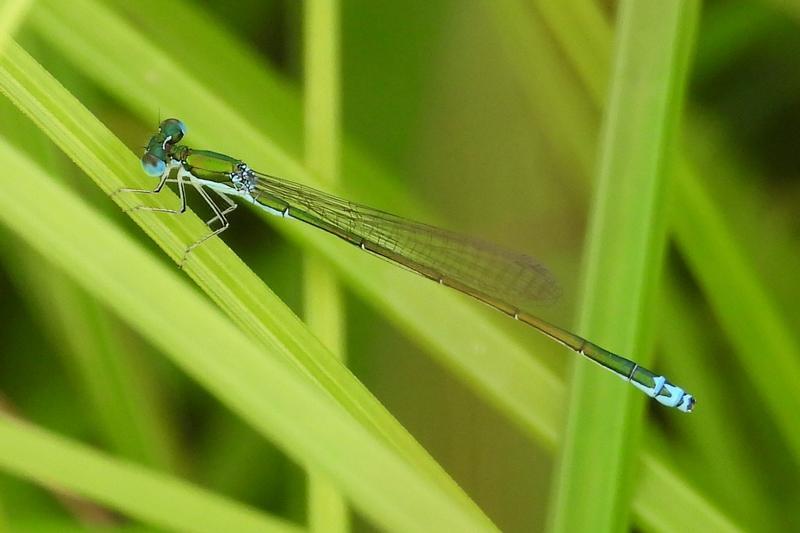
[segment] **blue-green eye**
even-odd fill
[[[151,176],[157,177],[162,176],[166,168],[166,163],[152,154],[146,152],[141,159],[141,164],[145,173]]]
[[[187,129],[184,123],[178,119],[170,118],[161,122],[159,130],[163,133],[165,137],[169,139],[169,143],[172,144],[179,142],[186,133]]]

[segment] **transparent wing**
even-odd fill
[[[492,244],[351,202],[302,185],[257,172],[257,190],[285,201],[294,210],[302,210],[330,224],[354,238],[371,242],[405,258],[411,267],[420,266],[425,270],[437,272],[443,278],[456,281],[469,287],[522,309],[529,305],[542,305],[554,302],[560,295],[560,288],[550,272],[542,265],[529,256],[509,251]]]

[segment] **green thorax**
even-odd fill
[[[171,155],[175,159],[181,162],[184,168],[194,176],[201,179],[218,182],[227,182],[230,178],[230,174],[236,171],[237,165],[242,164],[241,160],[216,152],[204,150],[196,150],[184,145],[173,146]]]

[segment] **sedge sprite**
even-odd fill
[[[556,298],[559,288],[548,270],[528,256],[508,251],[491,244],[351,202],[299,184],[253,170],[242,160],[212,151],[194,149],[180,143],[187,132],[183,121],[173,118],[162,121],[157,132],[150,139],[141,160],[142,168],[149,175],[160,179],[153,190],[122,189],[128,192],[159,193],[167,182],[176,182],[180,201],[180,209],[139,207],[143,209],[179,214],[186,210],[185,185],[193,186],[215,213],[207,223],[213,231],[187,247],[187,254],[209,238],[219,234],[229,227],[227,216],[238,206],[230,197],[237,197],[281,218],[296,220],[323,230],[361,249],[474,298],[537,330],[553,340],[609,370],[660,403],[684,412],[691,412],[695,403],[694,397],[661,376],[626,358],[609,351],[575,334],[543,320],[524,310],[527,306]],[[224,204],[221,208],[211,197],[209,190],[214,191]]]

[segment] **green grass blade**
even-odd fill
[[[689,52],[699,5],[692,1],[668,9],[636,0],[621,2],[610,101],[605,120],[598,179],[587,244],[585,285],[579,332],[621,353],[647,354],[651,343],[654,295],[661,268],[666,235],[666,176],[670,169],[672,137],[682,108],[683,87],[687,77]],[[601,376],[589,362],[577,361],[565,442],[556,480],[556,498],[550,516],[550,531],[622,531],[627,525],[638,433],[636,428],[645,398],[631,388],[623,388]],[[641,363],[647,367],[649,358],[638,354]],[[598,404],[607,407],[598,412]],[[586,498],[587,491],[595,497]]]
[[[309,0],[304,7],[304,78],[306,161],[308,167],[330,185],[335,185],[339,175],[340,125],[339,73],[340,69],[340,27],[339,14],[341,7],[336,0]],[[345,356],[343,298],[335,276],[317,254],[309,254],[305,259],[304,311],[309,328],[334,354],[344,361]],[[349,528],[348,510],[342,496],[324,477],[311,474],[309,478],[308,499],[308,515],[309,527],[311,531],[346,532]]]
[[[136,465],[114,459],[87,447],[26,423],[5,416],[0,416],[0,467],[5,470],[50,486],[54,486],[95,500],[156,527],[179,531],[216,532],[225,530],[250,531],[299,532],[301,528],[268,516],[175,478],[151,471]]]
[[[267,350],[247,337],[173,270],[149,255],[80,199],[45,175],[9,145],[1,145],[0,155],[8,171],[0,176],[0,183],[6,193],[0,197],[0,220],[41,253],[163,351],[180,368],[299,463],[322,473],[337,485],[354,505],[379,526],[388,529],[493,530],[490,521],[445,491],[423,471],[413,467],[392,448],[352,418],[313,382],[275,354],[283,349],[276,344]],[[103,137],[107,147],[117,146],[122,160],[134,159],[106,133]],[[9,67],[7,55],[1,67]],[[8,74],[0,68],[0,79]],[[90,122],[83,127],[100,127]],[[0,82],[7,88],[8,79]]]

